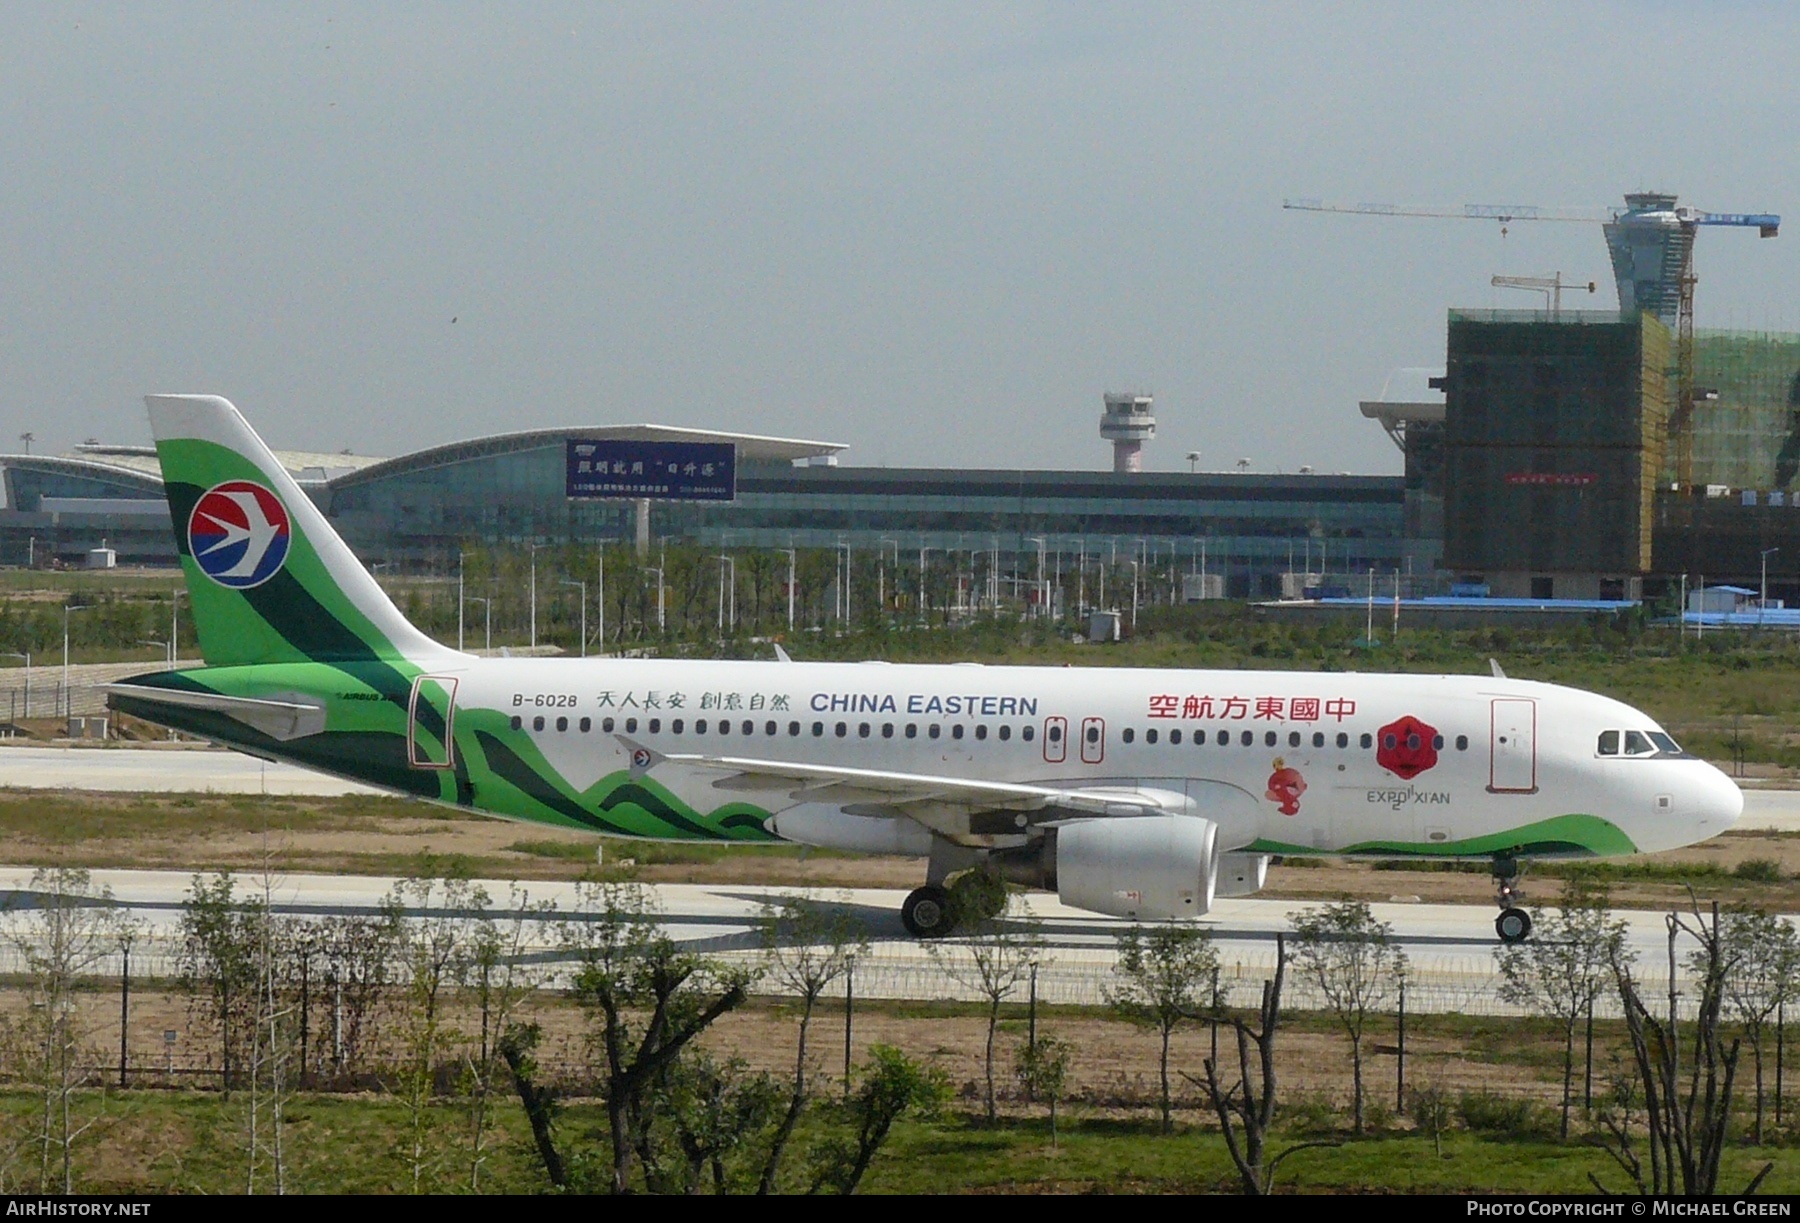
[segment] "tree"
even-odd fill
[[[31,907],[7,911],[3,937],[21,959],[26,971],[30,1008],[10,1034],[35,1099],[36,1120],[32,1142],[38,1158],[37,1188],[42,1191],[74,1192],[73,1152],[77,1141],[94,1123],[77,1119],[75,1095],[85,1076],[82,1064],[86,1034],[76,1009],[82,979],[95,973],[104,961],[119,953],[136,926],[116,904],[109,889],[95,886],[86,870],[60,867],[37,869],[31,879]]]
[[[914,1062],[897,1049],[879,1044],[872,1046],[856,1092],[843,1107],[855,1138],[827,1140],[815,1152],[815,1172],[810,1192],[817,1193],[825,1189],[845,1195],[853,1193],[891,1131],[892,1126],[903,1114],[933,1115],[950,1095],[948,1081],[940,1070]]]
[[[1537,914],[1533,938],[1528,942],[1503,946],[1497,953],[1502,980],[1500,997],[1558,1021],[1565,1041],[1560,1131],[1562,1140],[1568,1140],[1573,1091],[1574,1044],[1578,1025],[1610,978],[1610,965],[1624,953],[1625,923],[1611,918],[1606,891],[1575,877],[1566,882],[1557,911]]]
[[[227,1099],[237,1084],[255,1023],[256,987],[262,911],[254,898],[238,899],[235,880],[229,872],[221,872],[209,878],[198,874],[192,880],[180,920],[179,985],[190,998],[190,1009],[200,1025],[212,1028],[217,1034],[222,1091]]]
[[[986,1117],[990,1124],[997,1121],[995,1078],[996,1038],[1001,1005],[1024,985],[1043,960],[1044,940],[1038,923],[1013,895],[1004,895],[1000,911],[986,918],[977,917],[972,904],[963,908],[963,921],[968,931],[966,938],[929,942],[926,949],[955,981],[979,993],[987,1004],[987,1026],[984,1057]]]
[[[468,1183],[470,1192],[479,1192],[492,1138],[491,1111],[502,1070],[508,1063],[502,1045],[503,1036],[511,1029],[518,1006],[545,978],[547,969],[526,954],[533,929],[555,912],[554,902],[531,902],[528,892],[513,884],[505,919],[484,913],[473,927],[469,951],[469,977],[475,1005],[480,1015],[479,1043],[467,1059],[468,1115]]]
[[[859,924],[841,909],[826,910],[801,897],[788,896],[780,898],[763,910],[763,933],[769,978],[800,998],[802,1007],[793,1079],[787,1107],[776,1126],[758,1183],[758,1194],[772,1193],[784,1151],[807,1102],[806,1049],[810,1021],[819,999],[827,988],[850,972],[857,956],[867,952],[869,943]]]
[[[1697,941],[1699,950],[1690,960],[1698,978],[1699,996],[1689,1035],[1682,1036],[1672,994],[1669,1017],[1660,1020],[1643,1002],[1628,957],[1621,953],[1611,965],[1623,1007],[1637,1082],[1621,1092],[1622,1106],[1600,1117],[1609,1137],[1600,1143],[1632,1179],[1639,1193],[1711,1197],[1716,1191],[1731,1118],[1733,1088],[1739,1053],[1738,1041],[1724,1042],[1720,1021],[1728,976],[1733,970],[1715,902],[1709,916],[1668,914],[1669,968],[1674,975],[1678,937],[1685,935]],[[1651,1174],[1647,1182],[1635,1147],[1631,1104],[1642,1099]],[[1765,1164],[1741,1193],[1752,1194],[1774,1164]],[[1597,1177],[1589,1176],[1597,1188],[1604,1189]]]
[[[1720,933],[1722,951],[1732,967],[1724,978],[1724,1004],[1743,1026],[1753,1057],[1756,1095],[1752,1141],[1762,1145],[1765,1097],[1763,1053],[1769,1022],[1783,1005],[1800,995],[1800,940],[1788,919],[1755,910],[1721,914],[1722,929]],[[1702,952],[1697,950],[1690,958],[1690,972],[1703,977]]]
[[[1161,1127],[1164,1134],[1172,1132],[1172,1101],[1169,1071],[1169,1055],[1172,1032],[1180,1025],[1198,1018],[1205,1013],[1217,991],[1220,969],[1217,952],[1207,931],[1197,926],[1170,923],[1148,928],[1133,926],[1119,932],[1116,983],[1109,983],[1104,990],[1108,1005],[1132,1023],[1157,1030],[1160,1036]]]
[[[1058,1105],[1064,1094],[1073,1048],[1068,1042],[1051,1037],[1043,1037],[1020,1045],[1017,1056],[1015,1073],[1029,1098],[1044,1100],[1047,1104],[1052,1148],[1058,1146]]]
[[[1263,983],[1256,1028],[1240,1015],[1228,1013],[1222,1017],[1235,1034],[1238,1056],[1238,1082],[1228,1087],[1214,1057],[1203,1059],[1204,1081],[1183,1076],[1203,1087],[1213,1108],[1245,1194],[1259,1197],[1270,1193],[1280,1163],[1299,1150],[1336,1144],[1317,1142],[1299,1144],[1271,1157],[1265,1144],[1275,1113],[1277,1090],[1275,1047],[1280,1022],[1283,990],[1289,959],[1285,935],[1277,934],[1274,976]]]
[[[1366,901],[1347,900],[1303,912],[1294,922],[1296,941],[1294,961],[1303,978],[1318,990],[1352,1044],[1354,1132],[1360,1136],[1364,1131],[1363,1043],[1369,1018],[1392,999],[1405,971],[1405,954],[1393,940],[1391,925],[1376,919]]]
[[[600,1056],[612,1157],[611,1192],[623,1194],[633,1189],[632,1162],[654,1153],[648,1144],[657,1120],[652,1089],[695,1037],[746,999],[747,976],[683,951],[655,925],[644,889],[631,884],[609,883],[582,887],[578,909],[560,928],[561,945],[576,961],[574,996],[594,1015],[594,1041]]]

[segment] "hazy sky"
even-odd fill
[[[1142,387],[1157,394],[1160,425],[1147,465],[1180,470],[1190,449],[1218,468],[1398,471],[1398,452],[1356,409],[1396,366],[1441,364],[1446,306],[1530,306],[1536,297],[1488,287],[1494,272],[1598,279],[1597,306],[1615,305],[1599,226],[1391,220],[1282,212],[1281,198],[1603,205],[1636,188],[1669,189],[1704,209],[1787,213],[1789,236],[1702,230],[1698,256],[1700,325],[1800,329],[1800,4],[686,4],[0,5],[0,450],[31,429],[42,452],[83,439],[146,442],[142,393],[203,390],[231,397],[274,445],[383,454],[518,427],[645,420],[848,441],[853,463],[1104,468],[1110,459],[1096,432],[1102,391]]]

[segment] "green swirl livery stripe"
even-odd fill
[[[1453,841],[1433,842],[1395,841],[1365,841],[1341,848],[1325,850],[1262,837],[1247,848],[1249,852],[1291,855],[1370,856],[1436,858],[1487,857],[1502,853],[1543,857],[1625,856],[1639,852],[1636,846],[1618,826],[1607,820],[1590,814],[1566,814],[1496,834]]]

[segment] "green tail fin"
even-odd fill
[[[416,630],[403,616],[230,402],[216,396],[154,395],[146,399],[202,654],[211,667],[274,663],[425,660],[453,653]]]

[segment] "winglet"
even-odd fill
[[[1490,657],[1490,666],[1493,677],[1499,679],[1506,679],[1508,678],[1496,658]]]
[[[635,779],[642,777],[667,758],[664,754],[645,746],[620,733],[614,736],[629,752],[629,775]]]

